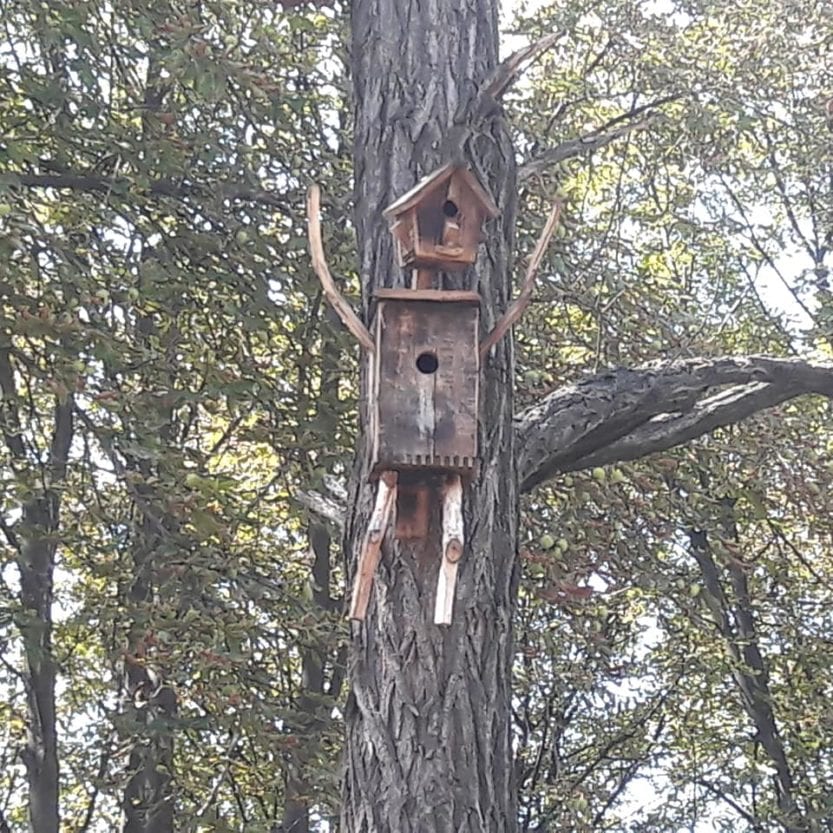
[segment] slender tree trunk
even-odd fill
[[[167,537],[176,531],[177,523],[163,514],[153,519],[137,504],[142,516],[132,541],[133,573],[129,593],[129,608],[132,619],[124,668],[125,694],[123,725],[131,732],[130,772],[123,794],[124,824],[121,833],[172,833],[175,826],[174,757],[178,701],[175,689],[166,679],[166,670],[146,654],[148,610],[159,598],[163,558],[160,554]],[[148,507],[160,503],[157,488],[147,485],[163,473],[157,464],[125,455],[128,469],[142,474],[136,490]],[[174,435],[174,413],[168,405],[160,403],[156,428],[163,444],[170,444]],[[178,339],[178,328],[173,324],[164,336],[169,368],[175,366],[174,350]],[[143,341],[156,334],[156,322],[144,316],[137,321],[136,338]],[[153,388],[154,378],[143,380],[148,390]],[[166,382],[173,389],[175,382],[172,372]],[[136,430],[138,435],[149,429],[137,425]],[[187,600],[179,599],[181,606],[187,605]],[[181,591],[177,588],[172,591],[178,596]]]
[[[129,763],[130,774],[124,791],[123,802],[125,817],[122,833],[171,833],[174,828],[174,799],[172,793],[173,778],[174,728],[177,712],[177,698],[174,689],[164,681],[161,671],[144,662],[144,628],[134,624],[131,630],[129,654],[125,666],[125,723],[133,735]],[[130,594],[131,604],[137,609],[150,604],[154,596],[158,536],[146,519],[142,525],[140,539],[134,545],[134,573]]]
[[[57,745],[56,702],[55,690],[57,670],[52,648],[53,624],[52,616],[53,580],[60,514],[60,487],[66,476],[67,460],[73,433],[73,402],[69,396],[66,401],[56,403],[54,430],[49,456],[50,462],[44,476],[46,486],[42,494],[24,506],[20,536],[21,543],[19,560],[22,612],[20,628],[24,646],[24,676],[27,695],[28,735],[23,757],[26,768],[29,804],[29,828],[32,833],[59,833],[59,769]]]
[[[431,534],[423,545],[386,541],[366,621],[353,627],[343,818],[346,833],[414,833],[516,830],[516,801],[510,735],[510,686],[518,499],[512,432],[512,343],[506,338],[481,368],[480,433],[481,474],[465,489],[464,512],[467,541],[458,579],[453,624],[448,628],[433,625],[433,607],[439,561],[438,510],[434,511]],[[493,0],[355,0],[352,9],[352,61],[355,95],[355,213],[365,314],[373,317],[372,291],[381,286],[404,286],[409,279],[396,264],[382,209],[442,162],[466,160],[493,195],[503,213],[486,227],[486,241],[474,271],[444,277],[445,287],[478,288],[482,296],[482,327],[487,330],[507,301],[515,199],[514,153],[497,109],[474,126],[469,113],[480,87],[496,66],[498,38],[497,6]],[[359,443],[345,540],[349,562],[353,564],[370,512],[375,486],[370,483],[367,436]]]
[[[23,420],[18,409],[20,402],[11,359],[11,345],[3,342],[0,346],[0,432],[10,455],[12,470],[21,483],[36,490],[34,496],[23,505],[19,526],[3,528],[7,538],[16,551],[19,570],[21,611],[18,620],[23,646],[23,676],[27,700],[27,742],[22,755],[26,771],[28,795],[29,827],[31,833],[59,833],[59,771],[56,716],[56,684],[57,670],[52,648],[53,626],[52,612],[54,570],[60,520],[61,490],[67,474],[68,458],[74,430],[73,414],[74,402],[71,393],[56,399],[53,426],[47,464],[36,470],[24,440]]]

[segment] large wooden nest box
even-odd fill
[[[404,267],[440,269],[450,271],[467,267],[475,263],[483,225],[486,219],[497,217],[499,212],[492,199],[473,174],[464,167],[447,164],[422,180],[412,189],[384,210],[384,215],[391,225],[391,231],[396,241],[400,265]]]
[[[430,469],[467,475],[475,474],[477,457],[479,294],[469,291],[382,289],[376,292],[378,303],[375,321],[375,349],[372,361],[373,406],[371,412],[374,472]]]

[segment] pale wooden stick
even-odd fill
[[[464,536],[462,505],[462,483],[459,475],[452,475],[447,478],[443,494],[442,543],[442,560],[439,572],[435,608],[435,625],[451,625],[453,609],[458,563],[463,554]]]
[[[480,343],[479,352],[482,363],[492,346],[498,342],[521,316],[531,300],[538,269],[557,225],[563,205],[560,201],[556,201],[553,206],[530,259],[525,278],[520,292],[517,298],[513,301],[492,330]]]
[[[349,615],[350,619],[361,620],[365,618],[374,576],[380,558],[382,545],[396,498],[398,473],[386,470],[380,477],[374,508],[363,543],[356,574],[354,580],[352,599]]]
[[[326,262],[322,241],[320,225],[320,190],[318,184],[312,184],[309,189],[307,199],[308,233],[309,244],[313,267],[321,283],[325,295],[346,327],[356,338],[364,349],[371,353],[376,349],[370,333],[336,288]]]

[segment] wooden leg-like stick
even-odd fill
[[[442,560],[439,573],[435,607],[435,625],[450,625],[452,621],[453,606],[458,565],[463,553],[464,539],[462,504],[462,484],[459,474],[447,477],[443,495],[442,542]]]
[[[352,599],[349,615],[351,619],[364,620],[372,587],[374,575],[380,559],[382,543],[389,523],[391,513],[396,501],[397,482],[398,476],[396,472],[384,471],[380,477],[374,509],[364,538],[354,581]]]

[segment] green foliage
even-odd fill
[[[522,830],[783,830],[791,821],[778,796],[777,763],[761,735],[761,717],[770,707],[791,782],[794,829],[828,830],[831,804],[831,723],[821,717],[831,681],[819,635],[829,628],[831,551],[829,404],[802,400],[672,453],[613,468],[571,474],[528,497],[519,629],[517,735],[520,754]],[[566,196],[568,233],[556,241],[532,308],[518,334],[520,402],[530,404],[554,388],[611,365],[635,365],[652,359],[739,353],[830,355],[827,291],[831,199],[829,10],[821,4],[609,3],[589,9],[586,4],[548,3],[517,24],[524,33],[566,32],[512,101],[522,168],[563,141],[641,124],[603,148],[525,177],[522,244],[529,249],[552,196]],[[743,693],[749,679],[768,682],[754,709]],[[695,558],[691,543],[697,533],[708,535],[709,557]],[[748,668],[750,644],[760,650],[764,671]],[[710,592],[704,571],[714,567],[721,593]],[[747,614],[755,625],[752,636],[743,627]]]
[[[332,13],[283,14],[258,3],[4,3],[0,111],[0,263],[0,349],[7,358],[14,395],[4,388],[5,428],[19,426],[26,454],[16,461],[5,443],[1,451],[6,538],[2,627],[13,645],[20,644],[9,624],[18,612],[14,522],[48,477],[55,402],[71,402],[76,412],[69,470],[62,486],[56,571],[54,652],[58,663],[62,808],[67,829],[79,829],[89,811],[97,829],[118,827],[123,789],[131,776],[131,751],[169,732],[174,740],[174,790],[181,830],[213,829],[217,818],[245,817],[248,830],[269,830],[282,813],[286,761],[303,760],[319,807],[331,805],[337,745],[330,720],[342,677],[335,655],[330,656],[313,727],[307,709],[299,711],[302,656],[311,651],[337,647],[342,627],[336,614],[304,599],[309,567],[304,513],[291,497],[348,458],[355,396],[351,358],[341,358],[348,341],[321,312],[321,294],[305,253],[304,190],[311,179],[326,178],[330,194],[349,188],[337,124],[342,117],[341,21]],[[8,666],[8,759],[1,775],[9,824],[23,819],[22,771],[11,757],[23,742],[24,711],[19,685]],[[152,690],[162,680],[176,692],[177,712],[172,721],[154,709]],[[341,239],[332,242],[334,265],[345,266]]]
[[[292,803],[309,807],[320,828],[335,817],[344,671],[338,545],[321,533],[333,564],[325,587],[311,579],[310,520],[295,497],[350,468],[356,398],[355,348],[326,311],[306,253],[303,196],[312,179],[326,183],[328,255],[335,274],[355,280],[347,195],[350,185],[344,19],[330,8],[285,11],[260,3],[44,2],[0,0],[0,325],[2,556],[0,595],[0,817],[15,831],[25,829],[26,784],[21,755],[29,719],[21,677],[27,609],[20,594],[24,512],[52,488],[60,497],[53,606],[63,820],[66,830],[116,829],[140,753],[164,758],[165,741],[173,740],[172,787],[181,831],[272,830]],[[564,476],[526,498],[514,700],[522,830],[582,831],[779,830],[785,823],[771,756],[742,687],[762,674],[748,665],[753,641],[765,663],[766,697],[790,772],[795,809],[809,830],[828,830],[833,804],[830,718],[833,442],[828,404],[802,400],[660,457]],[[521,186],[520,251],[529,252],[552,197],[567,197],[566,223],[541,271],[537,296],[517,332],[519,407],[555,388],[608,366],[693,355],[830,352],[831,106],[830,11],[824,3],[577,3],[559,0],[521,16],[512,26],[527,39],[554,30],[565,34],[513,93],[508,106],[522,168],[565,141],[640,125],[589,153],[526,171]],[[60,478],[51,466],[58,405],[75,411],[69,466]],[[160,707],[165,685],[177,695],[175,716]],[[694,556],[693,535],[706,534],[709,549]],[[740,629],[747,613],[755,623],[754,640]]]

